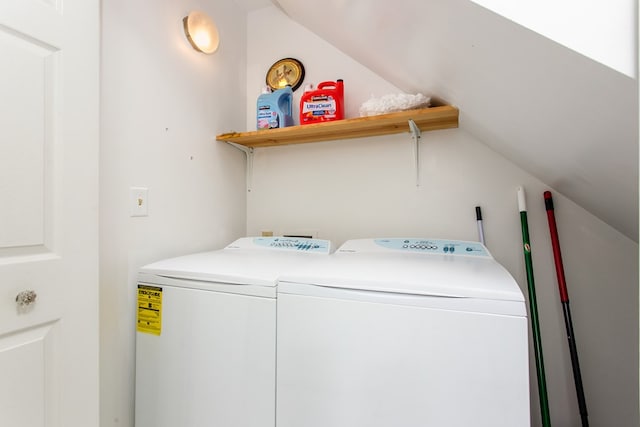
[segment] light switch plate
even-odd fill
[[[130,217],[137,217],[148,216],[148,189],[143,187],[130,187]]]

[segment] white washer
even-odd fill
[[[332,256],[323,258],[312,270],[287,271],[281,277],[278,284],[277,399],[277,427],[392,427],[434,426],[443,427],[521,427],[530,425],[529,410],[528,333],[525,302],[517,283],[480,243],[429,239],[354,239],[345,243]]]
[[[275,397],[276,281],[283,269],[313,261],[331,252],[330,242],[324,240],[272,237],[240,238],[224,249],[165,260],[142,267],[138,277],[138,305],[136,349],[136,400],[135,427],[201,427],[216,426],[271,427],[275,426]]]

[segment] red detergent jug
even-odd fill
[[[300,105],[300,125],[330,121],[339,120],[344,119],[344,93],[343,80],[339,78],[336,82],[328,81],[319,83],[316,90],[307,91],[301,96]]]

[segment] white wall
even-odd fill
[[[159,259],[222,246],[245,233],[244,154],[228,145],[214,141],[214,136],[232,127],[243,127],[244,117],[246,54],[246,14],[226,0],[143,0],[137,1],[111,0],[102,3],[102,71],[100,195],[101,255],[101,426],[133,426],[135,291],[135,274],[140,266]],[[188,44],[182,31],[182,18],[195,8],[205,11],[218,23],[221,41],[219,51],[211,57],[195,52]],[[129,217],[129,188],[133,186],[148,187],[149,217]]]
[[[631,77],[636,78],[637,52],[636,19],[637,0],[593,0],[586,2],[582,0],[565,0],[561,2],[550,0],[520,1],[516,2],[505,0],[471,0],[481,5],[551,39]]]
[[[361,1],[324,0],[320,14],[314,3],[294,0],[278,0],[278,4],[296,21],[395,85],[409,92],[425,91],[456,105],[463,105],[460,127],[523,169],[549,184],[636,242],[638,237],[638,114],[637,81],[513,22],[468,0],[383,0]],[[564,25],[564,31],[573,31],[573,25]],[[517,9],[523,1],[511,2]],[[564,8],[568,2],[562,1],[557,7]],[[620,47],[606,46],[612,52]],[[599,34],[601,26],[594,33]]]
[[[350,238],[381,236],[437,237],[470,240],[477,239],[474,206],[481,205],[484,213],[487,244],[492,253],[516,278],[525,294],[526,290],[520,223],[516,199],[516,186],[523,185],[527,191],[529,222],[551,414],[554,425],[580,425],[574,387],[542,193],[549,187],[511,163],[461,129],[423,133],[421,185],[416,188],[409,134],[309,144],[256,150],[251,191],[247,203],[247,233],[251,235],[266,230],[282,233],[312,232],[339,244]],[[637,426],[638,421],[638,245],[554,191],[557,220],[591,425]],[[267,69],[275,60],[289,56],[301,59],[307,71],[306,83],[344,78],[348,118],[355,116],[359,106],[372,92],[379,96],[396,89],[289,19],[277,9],[269,7],[250,13],[248,23],[247,108],[247,129],[255,129],[255,101]],[[540,425],[535,366],[531,361],[531,390],[533,426]]]
[[[399,91],[396,87],[365,68],[348,56],[334,49],[329,50],[330,56],[325,56],[327,43],[287,17],[273,6],[249,12],[247,56],[246,102],[247,114],[246,128],[241,130],[256,130],[256,102],[263,86],[268,68],[279,59],[290,57],[301,59],[305,68],[305,79],[300,88],[294,92],[294,113],[295,123],[299,124],[299,101],[305,86],[311,83],[315,89],[318,83],[325,81],[345,80],[345,86],[354,99],[363,100],[355,102],[345,97],[345,116],[352,117],[358,115],[361,103],[371,97]],[[299,39],[299,34],[305,35]],[[340,66],[336,67],[337,62]]]

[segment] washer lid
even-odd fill
[[[295,238],[269,237],[247,237],[236,240],[224,249],[193,254],[159,261],[145,266],[140,269],[140,273],[172,278],[241,285],[275,286],[282,271],[288,268],[325,257],[318,255],[328,255],[331,250],[331,244],[328,240]]]
[[[302,267],[287,270],[280,278],[280,282],[295,283],[377,292],[464,298],[477,298],[493,300],[524,301],[523,295],[515,280],[489,253],[481,243],[433,239],[394,238],[392,239],[362,239],[349,241],[342,245],[332,256],[323,258],[313,265],[313,271]]]

